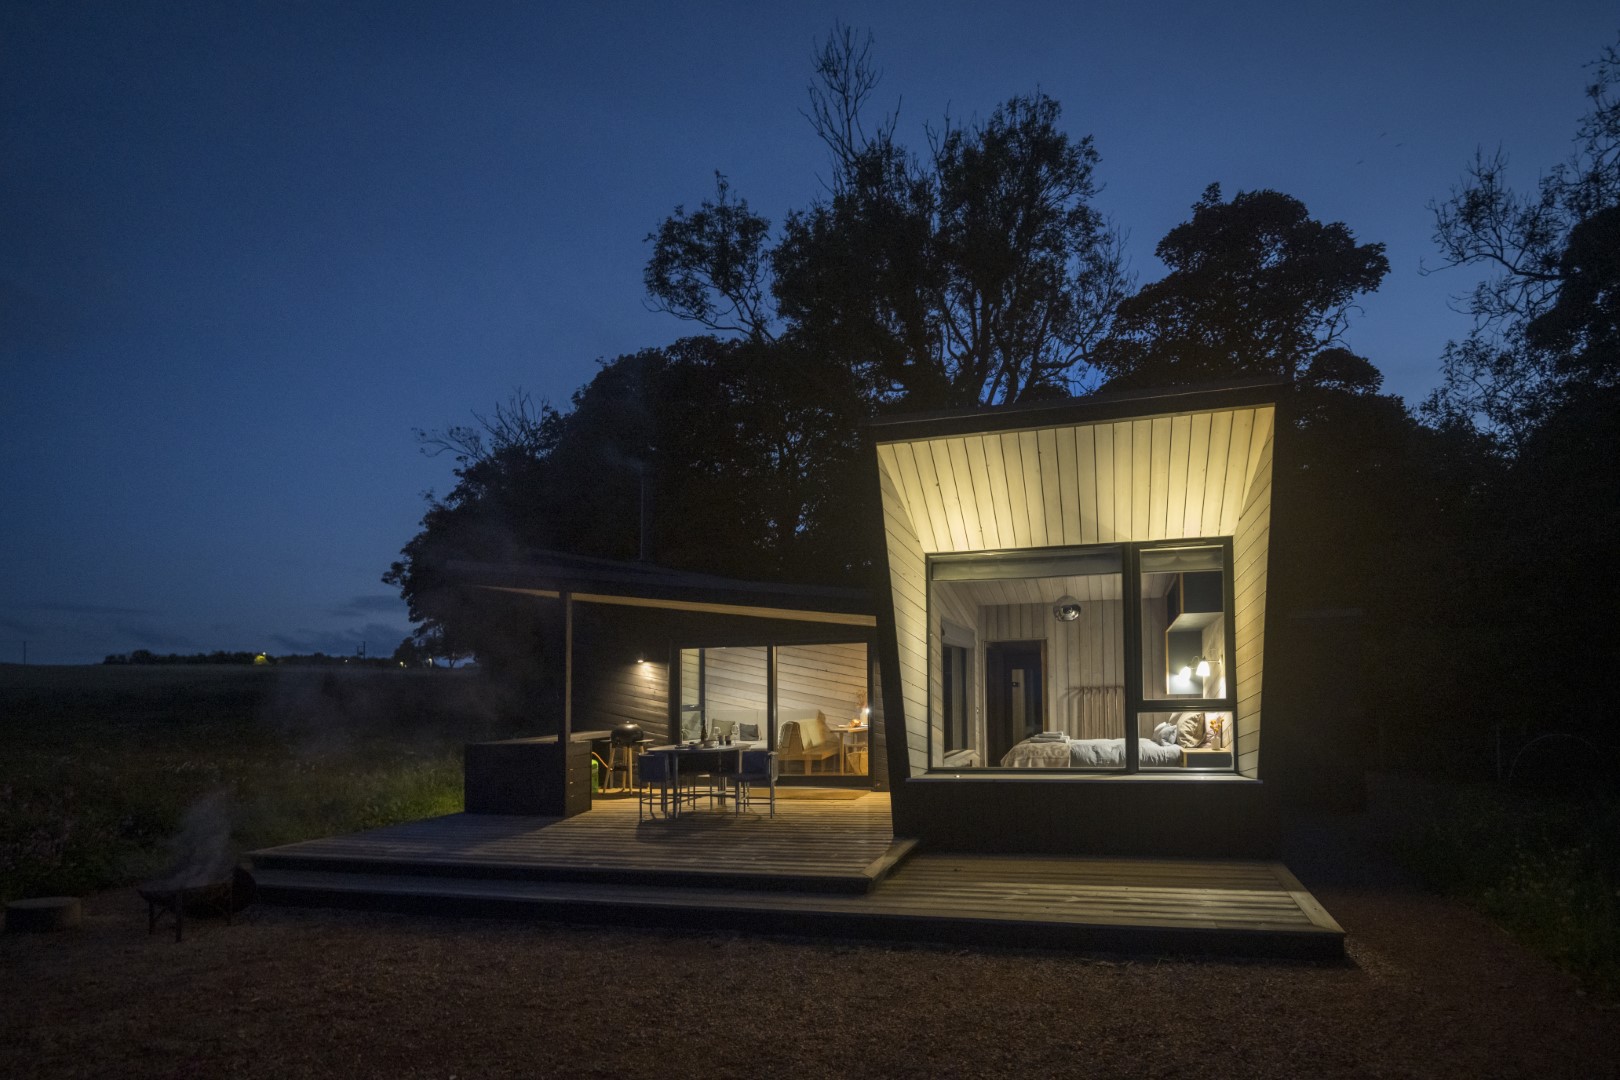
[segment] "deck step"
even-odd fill
[[[865,894],[887,870],[873,871],[893,855],[889,852],[865,868],[839,871],[753,871],[744,866],[724,870],[707,867],[647,866],[552,864],[539,861],[507,862],[485,860],[476,862],[447,858],[362,856],[272,851],[252,852],[251,859],[256,876],[269,872],[300,872],[344,875],[496,881],[730,889],[845,894]]]
[[[258,896],[268,903],[446,915],[514,917],[619,926],[639,926],[1048,949],[1194,953],[1332,960],[1343,957],[1343,933],[1325,912],[1318,916],[1284,888],[1266,896],[1196,897],[1188,890],[1117,891],[1108,886],[1051,888],[1043,898],[995,873],[990,879],[963,882],[960,863],[913,859],[866,895],[718,888],[335,872],[268,868],[258,873]]]

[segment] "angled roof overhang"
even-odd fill
[[[958,435],[1065,426],[1184,413],[1220,410],[1276,404],[1289,386],[1286,381],[1267,377],[1190,385],[1182,387],[1104,391],[1086,396],[1016,404],[897,415],[872,421],[868,426],[874,442],[904,441]]]
[[[449,570],[462,584],[478,589],[557,600],[565,594],[576,602],[865,627],[876,626],[874,601],[865,590],[809,585],[751,582],[672,569],[645,563],[616,561],[549,551],[533,551],[520,562],[500,563],[452,562]]]

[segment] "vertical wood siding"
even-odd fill
[[[1238,690],[1236,726],[1239,771],[1246,776],[1258,776],[1262,714],[1261,709],[1270,510],[1272,441],[1268,436],[1261,448],[1259,459],[1234,539],[1234,635],[1231,657]]]
[[[1238,694],[1239,765],[1244,774],[1257,776],[1274,409],[1268,406],[881,444],[878,454],[911,768],[920,771],[926,751],[929,660],[938,648],[926,617],[926,554],[1166,539],[1232,536],[1235,550],[1235,641],[1222,644]],[[1102,646],[1094,661],[1102,671],[1123,670],[1123,656]]]
[[[927,770],[927,730],[928,632],[926,610],[926,570],[923,545],[908,508],[899,493],[896,476],[908,476],[907,482],[920,500],[925,498],[912,449],[908,444],[879,445],[880,484],[900,678],[906,738],[904,749],[909,775],[918,775]],[[889,754],[900,753],[902,748],[890,746]]]

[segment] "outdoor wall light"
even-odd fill
[[[1071,596],[1065,595],[1054,604],[1053,615],[1059,622],[1072,622],[1077,620],[1081,613],[1081,605],[1079,601]]]

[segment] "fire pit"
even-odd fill
[[[176,942],[182,941],[186,915],[199,916],[224,916],[228,926],[232,923],[234,914],[250,904],[257,886],[250,872],[240,867],[235,867],[227,878],[209,881],[192,878],[159,880],[140,886],[137,891],[148,904],[149,934],[154,933],[162,915],[169,912],[174,918]]]

